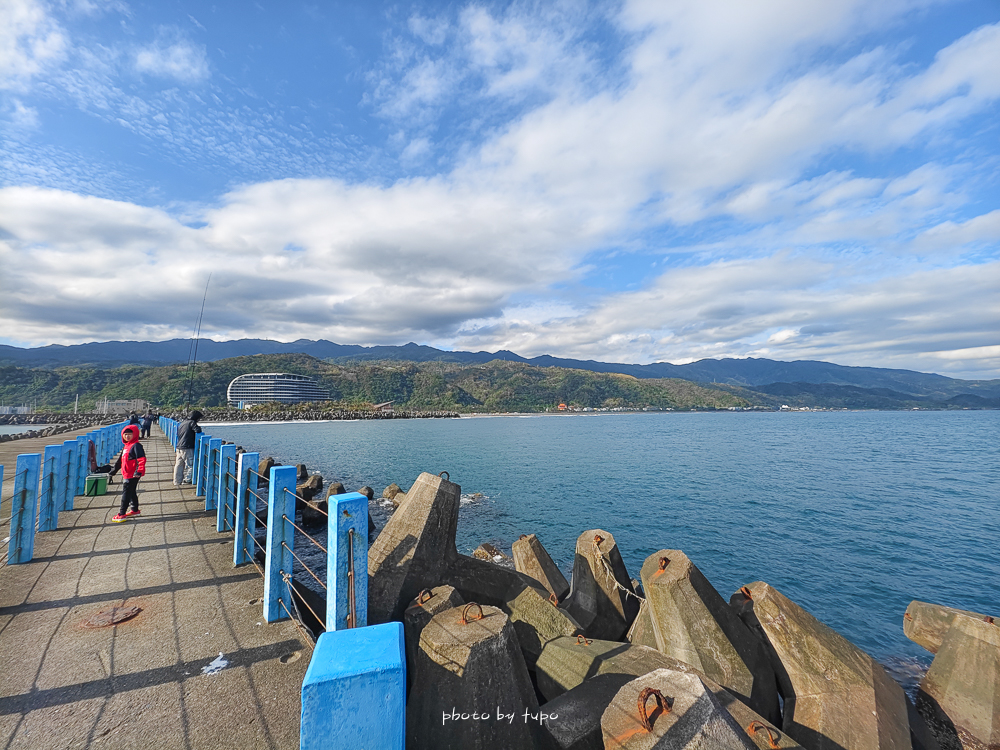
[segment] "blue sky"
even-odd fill
[[[214,338],[321,338],[359,344],[425,343],[445,348],[498,350],[631,362],[686,362],[705,357],[752,356],[908,368],[973,378],[1000,378],[1000,6],[996,2],[854,1],[443,3],[228,3],[5,0],[0,15],[0,342],[21,345],[190,336],[208,275],[212,273],[203,331]]]

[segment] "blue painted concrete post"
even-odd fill
[[[242,453],[238,460],[238,472],[237,503],[235,521],[234,566],[241,565],[253,559],[255,548],[253,538],[256,527],[256,519],[257,499],[256,495],[258,484],[257,470],[259,463],[259,453]]]
[[[68,440],[63,442],[60,466],[60,495],[59,510],[72,510],[74,505],[74,492],[76,481],[75,473],[76,467],[76,440]]]
[[[368,549],[368,498],[358,493],[347,493],[329,498],[328,511],[328,535],[326,631],[332,631],[367,626],[368,578],[367,571]],[[354,612],[350,608],[353,588]]]
[[[232,444],[221,445],[220,458],[220,480],[218,484],[217,507],[217,532],[223,532],[233,529],[233,518],[235,513],[236,493],[236,446]]]
[[[300,750],[343,750],[359,748],[378,748],[382,750],[403,750],[405,741],[406,677],[402,622],[390,622],[369,627],[322,633],[319,637],[303,682],[301,697]]]
[[[210,436],[203,433],[196,434],[196,462],[195,466],[196,488],[196,496],[205,496],[208,476],[207,467]]]
[[[82,435],[77,438],[77,471],[76,478],[75,495],[83,495],[85,491],[85,483],[86,477],[89,472],[88,457],[88,451],[89,439],[87,435]]]
[[[207,470],[205,492],[205,510],[212,510],[217,507],[217,503],[220,472],[220,462],[219,458],[222,446],[222,439],[212,438],[209,441],[209,446],[207,462]]]
[[[38,491],[41,466],[41,454],[19,454],[16,464],[14,492],[12,500],[10,538],[8,549],[8,564],[18,564],[30,562],[33,556],[33,547],[35,531],[35,520],[37,511]]]
[[[264,617],[269,623],[289,617],[293,606],[289,589],[292,572],[293,527],[283,518],[295,519],[295,495],[297,469],[293,466],[271,467],[269,482],[268,519],[264,581]],[[284,576],[289,576],[287,585]]]
[[[38,514],[38,531],[43,532],[56,530],[58,522],[59,481],[58,470],[62,448],[58,445],[50,445],[44,447],[41,485]]]

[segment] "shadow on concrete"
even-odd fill
[[[122,590],[100,594],[87,595],[48,601],[28,603],[10,606],[0,607],[0,616],[14,615],[43,610],[75,607],[80,605],[112,601],[120,601],[131,598],[160,594],[176,591],[257,579],[258,573],[251,573],[224,577],[218,577],[187,582],[171,583],[142,588]]]
[[[49,707],[109,696],[114,694],[172,682],[181,682],[192,677],[200,677],[203,668],[213,662],[214,658],[201,659],[124,675],[116,675],[103,679],[43,690],[33,690],[28,693],[0,698],[0,715],[18,714]],[[226,668],[243,667],[284,656],[303,647],[299,640],[287,640],[278,643],[242,650],[225,655],[230,665]]]

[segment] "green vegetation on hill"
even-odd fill
[[[242,374],[256,372],[284,372],[312,376],[331,393],[332,400],[355,405],[393,401],[399,409],[474,412],[541,411],[561,403],[580,408],[725,408],[752,404],[743,396],[676,379],[638,379],[632,376],[553,367],[539,367],[515,362],[495,361],[479,365],[436,362],[374,362],[345,365],[332,364],[303,354],[264,354],[197,364],[193,378],[194,404],[202,406],[224,406],[228,382]],[[0,366],[0,400],[9,405],[37,401],[39,409],[70,410],[78,393],[82,410],[91,410],[98,399],[143,398],[164,409],[183,406],[187,374],[186,366],[147,367],[130,365],[108,370],[69,367],[42,370]]]

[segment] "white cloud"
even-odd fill
[[[774,0],[751,4],[627,2],[613,18],[623,52],[612,64],[597,60],[570,3],[539,10],[516,5],[500,14],[473,5],[448,17],[408,19],[410,37],[391,40],[391,58],[371,74],[370,106],[391,122],[391,146],[404,168],[426,168],[447,148],[454,167],[431,177],[353,183],[340,179],[284,179],[244,185],[205,208],[187,210],[194,229],[164,210],[49,190],[10,188],[0,193],[0,262],[14,283],[0,316],[8,336],[43,342],[186,334],[207,273],[215,271],[206,320],[220,336],[322,337],[361,344],[432,340],[440,345],[630,361],[752,355],[965,371],[989,366],[1000,320],[997,303],[1000,214],[989,206],[970,219],[972,155],[922,149],[927,142],[959,141],[964,119],[996,112],[1000,25],[977,28],[940,51],[929,65],[901,65],[892,46],[855,43],[921,8],[919,1],[808,3]],[[233,164],[255,164],[282,150],[305,160],[311,152],[263,116],[257,122],[214,108],[179,117],[166,98],[136,97],[116,78],[127,57],[139,71],[193,83],[210,75],[205,50],[181,38],[164,35],[132,55],[94,51],[60,80],[83,107],[157,142],[180,143],[189,159],[222,152]],[[629,291],[610,279],[610,255],[617,263],[657,269],[633,274]],[[148,301],[133,316],[122,315],[121,289],[140,289]],[[904,169],[886,158],[904,149],[916,155]],[[440,113],[467,119],[452,129]],[[84,321],[75,311],[85,304],[93,317]]]
[[[185,39],[179,39],[168,43],[167,39],[158,39],[152,43],[135,51],[134,66],[137,72],[165,78],[170,78],[189,83],[204,80],[210,76],[208,57],[204,45],[196,45]]]
[[[62,59],[67,47],[67,40],[64,32],[56,21],[47,13],[43,4],[34,0],[4,0],[0,5],[0,89],[24,89],[31,79],[50,65]]]

